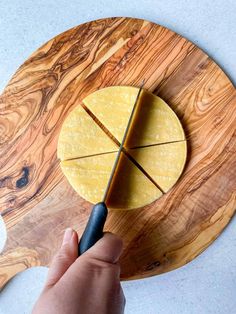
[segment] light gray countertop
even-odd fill
[[[141,0],[137,1],[131,0],[102,0],[98,1],[94,0],[79,1],[73,0],[43,0],[39,1],[27,0],[12,0],[7,2],[0,0],[0,90],[2,90],[16,70],[30,54],[45,42],[60,33],[74,26],[93,19],[114,16],[129,16],[147,19],[167,27],[181,34],[196,44],[211,56],[225,71],[234,83],[236,82],[236,1],[232,0],[197,0]],[[210,314],[231,314],[236,313],[236,241],[235,233],[236,222],[235,216],[222,234],[206,251],[193,261],[180,269],[158,276],[141,280],[126,282],[123,285],[127,301],[126,314]],[[0,295],[0,314],[28,314],[42,287],[48,269],[42,267],[38,267],[27,270],[15,277],[6,287]],[[0,249],[4,236],[4,229],[0,224]]]

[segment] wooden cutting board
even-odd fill
[[[124,241],[124,251],[121,259],[122,279],[141,278],[166,272],[181,266],[192,260],[207,247],[219,234],[227,224],[235,211],[236,163],[235,153],[236,147],[235,133],[236,121],[236,97],[235,88],[222,70],[201,50],[181,36],[163,27],[144,20],[128,18],[107,18],[83,24],[55,37],[40,48],[21,66],[8,84],[0,98],[1,113],[0,132],[1,153],[0,198],[1,213],[7,228],[7,242],[0,258],[0,287],[17,273],[29,267],[39,265],[48,265],[60,245],[65,227],[72,226],[81,235],[91,209],[91,205],[74,192],[61,172],[56,154],[58,136],[62,124],[67,115],[85,96],[98,89],[113,85],[124,85],[139,86],[142,79],[146,79],[144,87],[163,98],[177,114],[184,127],[188,143],[188,161],[182,177],[172,190],[155,202],[141,209],[130,211],[110,211],[105,229],[120,235]]]

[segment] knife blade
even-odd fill
[[[135,102],[126,127],[123,138],[121,143],[114,163],[111,172],[104,194],[102,201],[94,205],[88,221],[80,241],[79,244],[79,256],[85,252],[97,242],[103,235],[103,228],[107,217],[108,211],[106,204],[106,200],[108,196],[111,186],[117,170],[123,148],[131,126],[133,118],[135,114],[138,102],[145,80],[142,81],[142,82],[135,100]]]

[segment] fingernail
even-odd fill
[[[67,228],[65,231],[63,239],[63,241],[62,245],[63,245],[70,242],[71,239],[73,235],[73,229],[71,228]]]

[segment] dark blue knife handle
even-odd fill
[[[103,237],[103,229],[106,219],[108,211],[105,203],[103,201],[95,205],[94,205],[87,224],[83,234],[79,243],[79,255],[83,254],[86,251],[91,247],[100,239]]]

